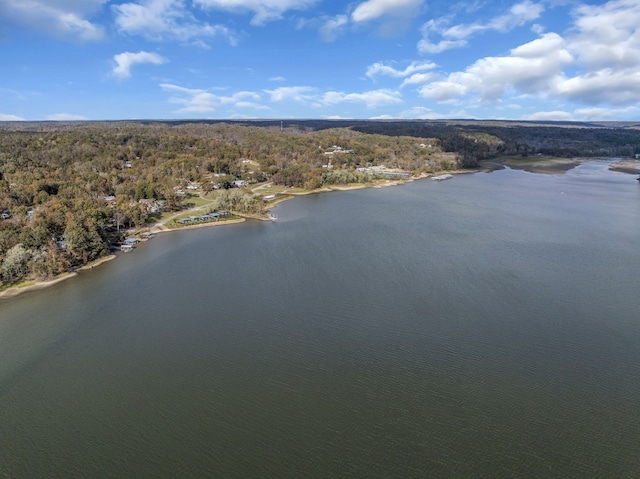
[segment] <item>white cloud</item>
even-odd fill
[[[218,99],[218,96],[205,90],[199,89],[191,89],[169,84],[161,84],[160,87],[166,91],[177,93],[180,96],[174,96],[169,99],[170,104],[171,103],[183,106],[175,112],[179,113],[205,113],[217,111],[221,103]]]
[[[421,96],[437,101],[446,101],[457,100],[467,95],[476,94],[484,101],[495,101],[512,89],[524,94],[544,94],[555,89],[563,80],[563,69],[574,63],[574,58],[567,49],[564,39],[555,33],[550,33],[512,50],[510,56],[498,57],[488,57],[478,60],[464,71],[451,73],[445,78],[423,86],[420,90]]]
[[[306,86],[295,86],[293,87],[281,87],[274,90],[264,90],[264,92],[269,94],[272,102],[290,101],[303,102],[312,101],[315,97],[316,88]]]
[[[544,11],[544,6],[538,3],[534,3],[528,0],[512,6],[508,13],[497,16],[487,22],[478,22],[471,24],[461,24],[450,27],[446,27],[452,19],[445,17],[430,20],[423,25],[422,30],[423,37],[418,44],[418,51],[422,53],[439,53],[447,50],[466,46],[470,37],[476,34],[488,31],[507,32],[524,25],[539,18]],[[436,43],[429,38],[434,35],[441,37]]]
[[[640,21],[640,3],[632,0],[609,1],[605,5],[593,6],[583,5],[576,10],[577,18],[575,24],[579,33],[572,39],[573,46],[583,62],[595,68],[636,68],[640,66],[640,30],[638,26]]]
[[[640,3],[634,0],[612,0],[602,5],[594,6],[581,5],[575,12],[575,34],[567,38],[569,47],[576,57],[580,70],[574,77],[565,79],[558,85],[557,92],[562,97],[592,105],[606,103],[621,106],[640,102],[640,10]]]
[[[315,108],[319,108],[336,105],[342,103],[359,103],[363,104],[368,108],[374,108],[387,105],[401,103],[402,100],[399,92],[387,89],[374,90],[361,93],[348,93],[336,91],[329,91],[322,93],[317,88],[306,86],[296,86],[294,87],[283,87],[272,90],[264,90],[265,93],[269,94],[271,102],[280,102],[291,101],[310,105]]]
[[[169,102],[182,106],[175,113],[209,113],[218,111],[222,106],[230,106],[244,109],[248,108],[264,110],[269,110],[269,107],[259,103],[262,99],[259,93],[248,91],[241,91],[229,96],[217,95],[206,90],[200,89],[192,89],[170,84],[161,84],[160,87],[164,90],[175,94],[169,98]]]
[[[544,10],[543,5],[527,1],[514,5],[507,14],[501,15],[493,18],[487,23],[475,23],[468,25],[461,24],[447,29],[442,33],[444,37],[451,39],[465,39],[477,33],[490,30],[501,32],[507,32],[532,21],[538,19]]]
[[[104,36],[103,28],[84,18],[96,12],[109,0],[0,0],[0,17],[2,21],[34,29],[40,32],[61,36],[71,37],[82,41],[97,40]]]
[[[262,25],[270,21],[276,20],[280,19],[285,12],[289,10],[303,10],[308,8],[317,3],[319,0],[193,0],[193,3],[206,8],[213,8],[230,11],[249,11],[255,13],[250,24],[257,25]]]
[[[435,68],[437,65],[432,62],[422,62],[414,61],[403,70],[398,70],[381,62],[374,63],[367,68],[366,76],[370,78],[380,75],[390,76],[396,78],[402,78],[421,72]]]
[[[126,52],[115,55],[113,58],[116,63],[116,65],[113,70],[113,74],[118,77],[125,78],[129,77],[132,66],[136,64],[148,63],[158,65],[168,62],[166,59],[155,53],[141,51],[136,53]]]
[[[441,116],[429,108],[425,107],[417,106],[403,111],[399,113],[399,118],[408,119],[435,119],[441,117]]]
[[[324,40],[329,42],[334,41],[348,23],[348,17],[345,15],[338,15],[334,17],[327,20],[319,30],[321,35]]]
[[[119,32],[131,35],[139,35],[151,40],[176,39],[180,41],[189,41],[193,39],[220,37],[224,38],[232,45],[237,44],[237,38],[230,29],[222,25],[213,25],[200,21],[192,15],[186,7],[184,0],[137,0],[137,1],[111,6],[116,16],[115,21]],[[196,46],[204,47],[208,46],[201,40],[196,40]]]
[[[512,49],[507,56],[480,58],[464,70],[451,72],[421,87],[419,91],[423,97],[439,102],[455,103],[477,101],[494,104],[505,99],[512,102],[516,95],[552,101],[567,102],[592,106],[592,108],[573,112],[572,118],[606,117],[597,107],[607,107],[621,116],[632,117],[635,111],[630,113],[626,108],[640,104],[640,3],[635,0],[611,0],[601,5],[580,5],[573,10],[573,21],[564,37],[556,33],[540,33],[537,39]],[[513,23],[503,20],[491,22],[492,29],[498,25],[506,27],[533,19],[539,10],[531,2],[520,3],[521,10],[511,9]],[[561,118],[563,110],[539,111],[534,118]],[[465,37],[458,29],[458,38]],[[539,27],[536,32],[544,32]]]
[[[640,71],[616,71],[612,69],[605,69],[562,80],[557,86],[557,94],[572,100],[590,104],[597,104],[608,103],[620,106],[640,102]]]
[[[15,115],[0,113],[0,121],[26,121],[25,119],[19,116]]]
[[[272,77],[268,79],[271,82],[281,82],[286,81],[286,78],[281,76],[275,76],[277,77]]]
[[[417,48],[420,53],[439,53],[451,49],[464,47],[467,43],[466,40],[451,40],[441,39],[437,42],[431,42],[430,37],[434,32],[438,35],[441,35],[445,25],[449,20],[446,18],[441,18],[436,20],[432,19],[427,22],[422,26],[421,30],[423,37],[418,43]]]
[[[47,116],[46,120],[53,121],[85,121],[88,119],[83,116],[66,113],[58,113]]]
[[[318,104],[324,106],[348,102],[359,103],[364,103],[367,108],[374,108],[403,102],[399,92],[387,89],[381,89],[358,93],[348,93],[332,91],[325,92]]]
[[[353,11],[350,18],[355,22],[366,22],[386,16],[401,17],[408,17],[416,13],[419,8],[422,4],[424,0],[368,0],[359,4]]]
[[[401,89],[402,88],[408,85],[414,85],[423,84],[429,82],[433,80],[437,77],[437,74],[431,72],[429,73],[417,73],[405,78],[401,85]]]

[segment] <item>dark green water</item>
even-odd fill
[[[640,478],[640,188],[633,176],[609,172],[604,162],[592,162],[557,177],[510,171],[458,176],[446,182],[419,181],[398,187],[307,196],[279,205],[277,223],[256,222],[164,234],[142,245],[133,253],[49,289],[0,302],[0,477],[106,477],[337,478],[341,477],[530,478]]]

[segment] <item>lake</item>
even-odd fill
[[[278,222],[254,222],[162,234],[128,254],[53,287],[0,302],[0,477],[107,477],[336,478],[340,477],[535,478],[640,478],[640,187],[634,176],[608,171],[606,161],[592,161],[561,175],[541,175],[512,170],[460,175],[443,182],[421,180],[394,187],[308,195],[277,205]]]

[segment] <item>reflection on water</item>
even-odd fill
[[[640,267],[640,189],[632,176],[607,171],[607,163],[587,163],[562,175],[537,175],[508,169],[488,174],[463,175],[446,182],[419,181],[399,187],[305,196],[277,206],[278,222],[256,222],[160,235],[131,254],[51,288],[0,303],[0,477],[520,477],[639,477],[637,442],[640,432],[640,335],[637,273]]]

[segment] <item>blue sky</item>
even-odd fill
[[[533,120],[640,120],[640,0],[583,1],[563,0],[522,1],[366,0],[343,2],[324,0],[0,0],[0,120],[36,120],[314,118],[412,119],[463,118]]]

